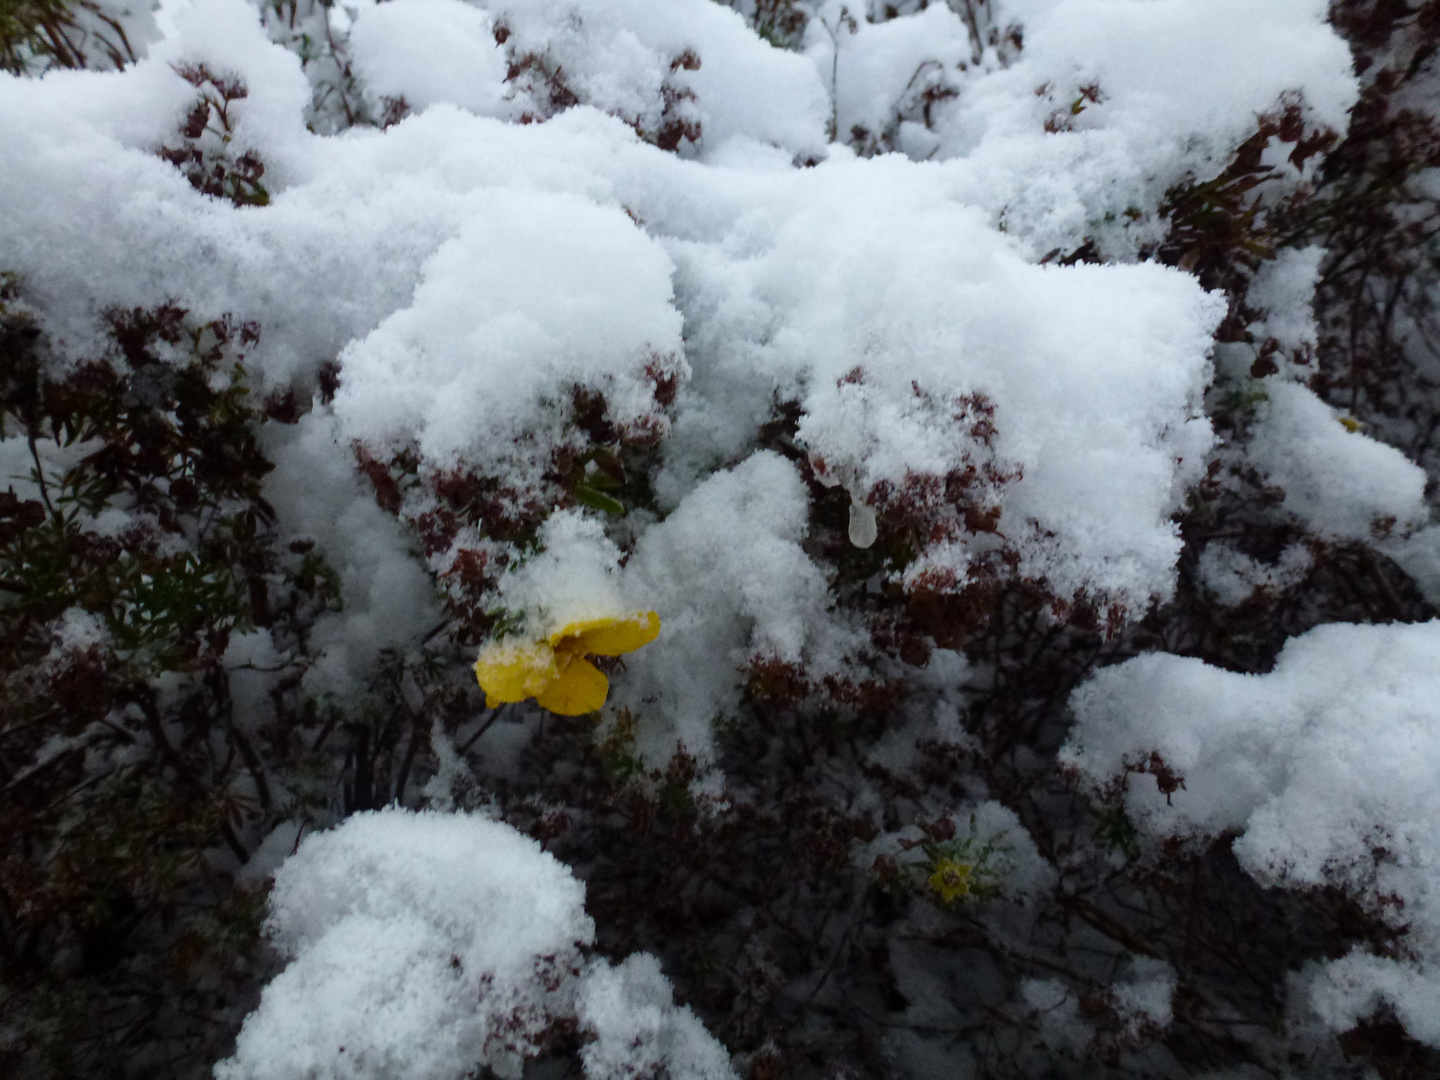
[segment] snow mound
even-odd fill
[[[711,723],[716,715],[730,713],[738,704],[741,676],[737,669],[755,655],[826,671],[843,667],[845,650],[859,646],[860,638],[829,615],[826,578],[801,547],[808,520],[807,492],[794,466],[773,452],[758,452],[730,471],[718,472],[690,493],[664,521],[649,528],[626,569],[626,585],[638,606],[663,612],[660,638],[626,660],[627,676],[615,700],[642,719],[641,744],[650,756],[664,762],[678,744],[703,760],[711,755]]]
[[[1125,810],[1151,836],[1211,837],[1236,832],[1234,850],[1242,865],[1263,884],[1291,888],[1331,886],[1343,889],[1403,934],[1398,959],[1357,954],[1322,969],[1314,992],[1324,1015],[1346,1028],[1383,1001],[1395,1005],[1434,998],[1440,961],[1440,840],[1440,797],[1433,780],[1440,771],[1440,622],[1409,625],[1324,625],[1288,642],[1270,675],[1234,674],[1189,658],[1150,653],[1101,671],[1071,697],[1078,724],[1061,756],[1099,789],[1123,777]],[[1407,1007],[1400,1012],[1414,1036],[1440,1046],[1440,1032],[1423,1009]]]
[[[581,956],[594,937],[594,925],[584,911],[584,887],[567,868],[513,828],[479,815],[389,810],[354,815],[333,830],[309,836],[276,872],[268,931],[290,963],[268,986],[240,1032],[234,1056],[216,1065],[216,1080],[301,1076],[317,1080],[460,1080],[483,1068],[512,1079],[558,1028],[578,1028],[589,1039],[580,1056],[589,1080],[668,1074],[676,1080],[734,1080],[727,1053],[687,1007],[674,1005],[671,987],[653,956],[634,954],[617,967]]]
[[[1393,531],[1408,532],[1429,520],[1424,495],[1427,475],[1400,451],[1356,431],[1348,430],[1332,408],[1306,387],[1272,378],[1263,383],[1268,401],[1247,452],[1250,459],[1285,495],[1283,505],[1317,535],[1331,539],[1365,541]]]
[[[488,12],[463,0],[397,0],[361,10],[350,29],[348,43],[360,78],[370,96],[398,101],[417,111],[441,102],[455,105],[480,115],[505,118],[507,111],[503,88],[508,66],[494,36],[494,23]]]
[[[239,1035],[235,1056],[216,1067],[217,1080],[303,1076],[352,1080],[404,1077],[408,1080],[457,1080],[481,1063],[511,1077],[554,1019],[571,1011],[568,978],[581,963],[580,947],[592,941],[595,928],[583,909],[584,886],[536,843],[504,825],[479,816],[391,811],[353,815],[338,829],[310,836],[276,874],[268,930],[290,964],[269,986]]]
[[[710,1035],[688,1007],[673,1005],[671,986],[653,955],[634,954],[614,968],[602,963],[588,973],[579,994],[577,1014],[583,1028],[595,1038],[580,1051],[588,1080],[625,1080],[647,1076],[668,1076],[678,1080],[734,1080],[736,1075],[724,1048]]]
[[[511,119],[546,118],[578,101],[623,119],[647,139],[666,149],[715,150],[736,138],[780,146],[792,154],[816,155],[824,149],[826,108],[825,91],[814,70],[800,57],[767,44],[748,29],[739,13],[707,0],[490,0],[488,7],[507,54],[510,74],[505,92]]]
[[[603,391],[615,423],[632,424],[649,415],[653,404],[645,370],[659,356],[680,352],[681,315],[671,306],[671,264],[663,249],[617,211],[576,196],[500,189],[486,193],[485,210],[431,257],[411,303],[342,353],[342,384],[335,410],[352,436],[373,444],[414,437],[426,458],[448,464],[467,452],[500,458],[561,388],[579,385]]]

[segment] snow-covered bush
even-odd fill
[[[753,1076],[1265,1072],[1430,1069],[1434,951],[1421,706],[1440,563],[1430,506],[1436,424],[1434,6],[1322,0],[388,0],[179,0],[152,11],[26,0],[0,20],[0,799],[13,848],[0,862],[0,1060],[33,1075],[277,1075],[438,1077],[532,1069],[624,1078]],[[267,888],[279,975],[256,930]]]
[[[217,1080],[284,1076],[458,1080],[482,1065],[501,1076],[516,1076],[544,1044],[576,1028],[592,1037],[583,1054],[586,1075],[594,1080],[646,1075],[715,1080],[733,1077],[726,1055],[688,1010],[672,1005],[669,985],[654,958],[638,953],[616,968],[581,955],[594,936],[593,922],[583,913],[584,886],[535,842],[506,825],[477,815],[412,813],[397,809],[353,816],[336,829],[306,838],[275,874],[267,931],[290,963],[271,983],[239,1034],[235,1056],[216,1066]]]
[[[1440,765],[1435,735],[1440,726],[1440,622],[1382,627],[1335,624],[1318,627],[1285,645],[1269,675],[1239,674],[1210,667],[1199,660],[1152,653],[1103,670],[1074,694],[1077,726],[1062,757],[1101,787],[1119,781],[1113,794],[1142,833],[1161,838],[1210,838],[1233,833],[1239,864],[1265,884],[1293,889],[1338,887],[1399,933],[1387,946],[1388,961],[1359,952],[1320,968],[1312,994],[1326,1019],[1347,1031],[1384,1001],[1416,1037],[1440,1044],[1434,1006],[1440,991],[1431,981],[1440,959],[1440,914],[1435,895],[1436,838],[1440,823],[1434,780]]]

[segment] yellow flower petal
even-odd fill
[[[943,903],[950,904],[969,895],[971,890],[970,879],[974,866],[947,858],[943,858],[934,863],[935,871],[928,880],[929,886],[940,898]]]
[[[502,642],[489,645],[482,649],[474,668],[479,685],[486,694],[488,706],[522,701],[533,696],[537,696],[561,676],[554,648],[544,643],[524,643]]]
[[[562,668],[558,677],[536,695],[537,704],[558,715],[575,716],[596,711],[604,705],[608,691],[608,679],[593,664],[581,657],[575,655]]]
[[[634,614],[623,618],[611,617],[580,621],[569,624],[550,637],[550,643],[557,648],[590,655],[615,656],[637,650],[656,638],[660,630],[660,618],[654,611]]]

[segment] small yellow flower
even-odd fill
[[[971,890],[971,875],[974,869],[972,864],[963,863],[947,858],[941,858],[934,864],[935,870],[928,880],[928,885],[939,897],[944,904],[950,904],[969,895]]]
[[[604,703],[608,693],[608,678],[585,657],[591,655],[616,656],[639,649],[657,637],[661,623],[656,612],[644,612],[625,617],[610,617],[572,622],[540,642],[498,642],[483,648],[474,669],[489,708],[534,697],[540,706],[560,715],[572,716],[597,711]]]

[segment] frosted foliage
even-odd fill
[[[74,64],[97,70],[122,67],[145,53],[162,35],[156,15],[157,5],[119,0],[92,0],[88,4],[58,9],[43,7],[29,10],[19,5],[10,6],[6,13],[7,22],[14,20],[6,29],[7,67],[13,65],[15,70],[33,75],[64,68],[63,58]],[[53,55],[49,49],[35,50],[24,32],[27,23],[40,13],[52,18],[62,10],[67,21],[59,24],[61,28],[59,56]]]
[[[1388,1007],[1415,1038],[1433,1046],[1440,1045],[1440,980],[1435,977],[1432,965],[1417,965],[1368,954],[1356,950],[1340,960],[1327,963],[1312,980],[1308,988],[1310,1003],[1321,1018],[1335,1030],[1344,1031],[1373,1015],[1381,1005]]]
[[[1394,1002],[1403,987],[1413,983],[1423,1001],[1440,993],[1434,978],[1440,959],[1440,897],[1435,884],[1440,854],[1440,800],[1433,780],[1440,768],[1440,622],[1385,626],[1326,624],[1288,642],[1268,676],[1230,673],[1190,659],[1151,653],[1101,671],[1071,698],[1078,723],[1063,756],[1096,786],[1103,786],[1132,766],[1152,768],[1152,752],[1185,783],[1167,799],[1145,775],[1129,778],[1124,806],[1142,830],[1154,836],[1240,834],[1233,847],[1243,867],[1265,884],[1296,888],[1330,885],[1344,889],[1399,929],[1403,962],[1357,955],[1320,974],[1316,994],[1343,1029],[1381,1000]],[[1411,1025],[1414,1036],[1440,1044],[1440,1031],[1428,1020]]]
[[[1392,539],[1383,545],[1384,554],[1396,561],[1415,581],[1430,604],[1440,604],[1440,526],[1430,525],[1402,538]]]
[[[1144,1027],[1163,1029],[1170,1025],[1172,1018],[1172,1002],[1177,981],[1174,969],[1163,961],[1147,958],[1137,958],[1132,962],[1130,978],[1118,982],[1111,992],[1115,1008],[1125,1029],[1138,1034]]]
[[[1424,499],[1425,472],[1399,451],[1343,425],[1334,410],[1306,387],[1272,378],[1263,383],[1268,399],[1248,451],[1250,460],[1285,493],[1284,506],[1321,537],[1363,541],[1392,530],[1408,531],[1429,519]]]
[[[1171,520],[1211,441],[1198,404],[1208,376],[1209,335],[1223,308],[1187,275],[1155,265],[1039,267],[1022,200],[996,205],[993,192],[1041,193],[1089,174],[1065,156],[1107,130],[1045,133],[1033,90],[1078,56],[1055,27],[1093,19],[1083,38],[1114,74],[1112,95],[1095,116],[1128,132],[1162,117],[1192,138],[1202,120],[1210,143],[1231,147],[1282,87],[1309,87],[1322,120],[1349,101],[1339,45],[1310,6],[1278,3],[1250,21],[1255,42],[1289,45],[1207,98],[1183,96],[1171,68],[1147,59],[1154,35],[1197,20],[1195,4],[1050,5],[1020,12],[1039,44],[1010,70],[971,65],[966,95],[987,121],[941,165],[920,166],[896,156],[856,162],[838,148],[811,170],[789,165],[824,125],[825,66],[761,42],[734,12],[709,3],[610,2],[577,8],[552,0],[468,8],[438,0],[404,0],[360,12],[353,27],[356,64],[372,73],[371,95],[410,95],[422,113],[388,129],[322,139],[303,130],[309,87],[293,55],[267,41],[251,10],[233,0],[200,0],[177,16],[177,35],[127,73],[0,83],[0,136],[19,150],[0,170],[0,245],[68,348],[83,354],[99,308],[179,300],[202,318],[239,310],[265,327],[250,363],[265,380],[280,383],[342,356],[337,456],[356,438],[377,449],[417,443],[430,469],[468,464],[522,488],[546,471],[575,384],[603,392],[613,421],[671,437],[654,487],[665,509],[677,505],[718,466],[743,458],[778,395],[802,398],[801,435],[813,458],[832,464],[856,498],[877,510],[916,493],[945,509],[935,485],[976,470],[968,495],[981,535],[958,508],[908,580],[961,588],[1003,538],[1018,573],[1137,610],[1170,590],[1179,539]],[[252,85],[236,106],[237,143],[265,159],[272,204],[241,210],[197,194],[151,150],[172,136],[194,92],[168,65],[199,59]],[[581,105],[544,124],[514,125],[523,78],[494,91],[498,49],[536,78],[559,68],[614,120]],[[703,123],[700,160],[684,160],[641,141],[625,124],[669,101]],[[927,27],[953,52],[954,18],[940,7],[857,35],[876,35],[909,64]],[[1253,48],[1211,17],[1186,49],[1188,70],[1231,68]],[[1087,168],[1106,170],[1105,195],[1143,160],[1107,150]],[[655,403],[652,364],[683,384],[671,418]],[[1112,206],[1095,202],[1064,226],[1075,245]],[[432,65],[404,60],[417,39],[444,41]],[[701,66],[671,65],[692,48]],[[1151,207],[1159,193],[1123,194]],[[1159,152],[1146,134],[1144,168]]]
[[[459,1080],[479,1063],[511,1076],[555,1017],[573,1013],[566,980],[595,931],[583,908],[584,888],[563,865],[514,829],[482,817],[389,810],[352,816],[337,829],[307,837],[276,874],[268,929],[289,964],[270,984],[239,1035],[234,1056],[216,1067],[217,1080],[263,1080],[283,1075],[354,1080]]]
[[[79,607],[72,607],[67,609],[52,626],[52,657],[74,651],[85,651],[109,644],[109,633],[103,624],[92,614]]]
[[[593,1040],[580,1051],[587,1079],[592,1080],[637,1080],[644,1077],[659,1080],[733,1080],[736,1076],[724,1047],[711,1036],[689,1008],[673,1004],[671,986],[653,955],[634,954],[617,966],[598,964],[586,974],[578,992],[577,1019]]]
[[[1094,1036],[1093,1028],[1081,1016],[1079,1002],[1060,980],[1031,978],[1023,980],[1020,987],[1020,996],[1023,1003],[1034,1015],[1042,1039],[1049,1044],[1074,1051],[1084,1050]]]
[[[594,925],[583,910],[584,888],[561,863],[513,828],[480,815],[390,810],[354,815],[332,831],[308,836],[276,872],[267,930],[289,965],[265,988],[260,1005],[245,1021],[233,1056],[215,1067],[216,1080],[262,1080],[292,1076],[320,1080],[460,1080],[486,1068],[503,1077],[515,1077],[556,1027],[580,1028],[589,1039],[581,1057],[590,1080],[652,1077],[673,1080],[733,1080],[728,1054],[687,1007],[674,1005],[671,987],[653,956],[637,953],[618,966],[581,956],[594,937]],[[294,844],[295,828],[287,825],[275,835],[284,848]]]
[[[999,898],[1022,906],[1045,894],[1056,882],[1056,870],[1039,852],[1030,833],[1016,814],[999,802],[988,800],[953,811],[946,815],[955,829],[952,835],[968,842],[972,857],[986,851],[982,864],[986,874],[986,883]],[[857,865],[869,867],[879,855],[895,858],[902,865],[919,868],[927,865],[929,857],[921,845],[928,834],[913,824],[894,832],[881,833],[867,845],[857,847],[855,854]]]
[[[1039,255],[1102,235],[1115,239],[1154,210],[1169,183],[1217,167],[1284,91],[1303,90],[1312,122],[1340,124],[1353,95],[1348,54],[1316,3],[1280,0],[1253,11],[1190,0],[1023,3],[1002,10],[993,25],[1024,24],[1025,50],[1006,58],[975,46],[944,4],[851,32],[827,6],[800,53],[772,48],[733,11],[705,0],[398,1],[357,10],[348,44],[362,89],[374,101],[403,96],[414,114],[394,126],[323,138],[305,129],[312,88],[295,54],[268,40],[253,8],[237,0],[197,0],[174,14],[175,32],[130,69],[0,81],[0,251],[43,315],[61,361],[98,354],[101,311],[176,302],[202,320],[230,311],[263,327],[246,362],[262,393],[295,382],[307,395],[322,365],[342,359],[336,400],[278,448],[270,496],[292,531],[312,532],[344,583],[346,610],[323,617],[309,689],[340,698],[363,683],[378,654],[434,620],[406,544],[352,477],[355,441],[379,455],[416,447],[426,479],[459,465],[527,498],[554,473],[556,447],[576,445],[570,403],[577,387],[603,395],[609,423],[659,442],[653,488],[662,522],[636,513],[623,526],[638,552],[620,599],[659,610],[667,630],[625,676],[660,701],[661,724],[699,751],[739,684],[731,662],[760,651],[833,672],[850,649],[824,616],[825,579],[799,550],[808,498],[797,476],[777,481],[775,521],[701,508],[741,483],[758,434],[779,401],[798,401],[800,448],[859,504],[855,540],[884,549],[896,514],[919,507],[930,538],[901,585],[955,590],[997,572],[1042,580],[1063,600],[1081,592],[1131,617],[1171,591],[1180,538],[1172,520],[1213,441],[1201,410],[1212,331],[1225,308],[1189,275],[1154,264],[1037,266]],[[1418,475],[1391,451],[1314,419],[1295,388],[1272,393],[1273,467],[1294,471],[1293,509],[1332,534],[1368,536],[1373,516],[1409,514]],[[155,150],[173,140],[197,93],[173,68],[190,62],[244,81],[249,95],[232,103],[234,153],[253,150],[265,163],[269,205],[243,208],[198,193]],[[934,78],[961,90],[936,99],[934,162],[857,157],[824,139],[828,123],[879,124],[883,103]],[[549,560],[513,582],[515,613],[541,622],[575,575],[538,580]],[[1321,474],[1281,444],[1294,437],[1312,444],[1341,495],[1315,486]],[[1098,78],[1102,99],[1072,115],[1073,88]],[[493,561],[516,554],[490,537],[463,538]],[[766,545],[761,574],[733,552]],[[1268,290],[1291,296],[1308,262]],[[430,553],[432,571],[452,570],[454,549]],[[845,117],[830,116],[832,74]],[[1046,132],[1056,108],[1074,121]],[[1373,463],[1379,483],[1351,483]],[[658,146],[683,128],[674,154]]]
[[[616,703],[633,706],[642,718],[657,714],[670,718],[666,728],[642,731],[642,746],[663,761],[678,742],[702,758],[710,756],[710,720],[736,707],[741,679],[736,667],[755,654],[827,670],[839,666],[845,650],[860,645],[862,639],[829,617],[826,580],[799,545],[807,530],[807,493],[793,465],[774,453],[759,452],[732,470],[717,473],[694,490],[665,520],[646,531],[626,569],[626,585],[639,606],[664,612],[659,639],[627,659],[627,676]]]
[[[935,4],[913,15],[876,23],[857,22],[852,28],[840,16],[840,4],[825,5],[820,18],[810,24],[807,53],[820,71],[834,79],[834,119],[838,137],[845,141],[855,137],[857,128],[874,137],[901,123],[898,113],[928,87],[946,81],[946,75],[971,59],[970,34],[959,16],[945,4]],[[913,138],[930,140],[927,150],[935,149],[934,135],[916,132]]]
[[[956,825],[958,835],[971,835],[979,848],[995,842],[1000,853],[996,858],[996,868],[1003,872],[1002,894],[1017,901],[1040,896],[1056,882],[1055,870],[1037,850],[1034,840],[1018,816],[999,802],[987,800],[966,811],[959,811],[951,815]]]
[[[1326,0],[990,0],[985,33],[974,38],[952,3],[871,24],[817,1],[797,51],[776,49],[713,0],[410,0],[324,9],[287,38],[296,50],[324,49],[379,126],[317,134],[317,62],[273,42],[246,0],[197,0],[167,8],[167,35],[126,69],[0,78],[0,271],[16,274],[56,366],[105,355],[104,312],[177,304],[197,323],[229,313],[262,328],[245,362],[257,402],[291,389],[312,411],[264,439],[279,542],[312,541],[340,595],[295,645],[265,629],[231,639],[238,732],[273,703],[261,670],[305,665],[298,693],[349,716],[387,655],[413,667],[415,645],[456,629],[434,588],[469,543],[480,634],[494,612],[538,635],[584,619],[658,611],[660,637],[613,665],[604,722],[657,768],[683,747],[702,765],[692,792],[722,803],[713,724],[740,709],[748,664],[792,664],[811,685],[870,677],[910,694],[915,726],[960,738],[969,667],[959,659],[877,660],[864,599],[1022,579],[1049,590],[1057,618],[1074,598],[1108,604],[1114,628],[1172,594],[1181,539],[1175,518],[1215,446],[1204,403],[1225,298],[1153,258],[1167,190],[1219,174],[1262,116],[1297,107],[1308,131],[1344,128],[1357,92],[1347,45],[1325,24]],[[730,1078],[724,1050],[673,997],[654,957],[592,962],[583,885],[534,841],[481,816],[390,810],[306,838],[277,872],[269,928],[288,965],[267,987],[217,1080],[458,1080],[481,1068],[512,1078],[550,1033],[582,1031],[590,1078]],[[1103,671],[1073,696],[1077,724],[1064,756],[1097,789],[1126,776],[1125,809],[1148,837],[1233,835],[1240,864],[1267,886],[1343,888],[1403,932],[1395,959],[1358,952],[1308,973],[1312,1010],[1336,1028],[1388,1005],[1417,1037],[1440,1045],[1440,737],[1440,625],[1322,627],[1288,644],[1271,675],[1241,676],[1180,657],[1147,655]],[[1383,541],[1440,596],[1440,554],[1425,524],[1424,474],[1397,451],[1353,431],[1295,376],[1317,335],[1309,304],[1323,253],[1309,248],[1271,261],[1246,298],[1294,368],[1262,382],[1247,461],[1285,493],[1284,508],[1323,541]],[[197,101],[194,65],[243,85],[222,150],[264,162],[264,206],[203,195],[158,150],[176,145]],[[1313,555],[1298,544],[1264,564],[1217,540],[1202,554],[1199,579],[1225,605],[1300,582]],[[976,836],[1005,840],[1003,899],[1042,897],[1058,879],[1012,811],[985,800],[973,807]],[[1174,973],[1140,963],[1109,1002],[1134,1032],[1169,1022]],[[1094,1033],[1062,984],[1031,980],[1020,993],[1055,1043],[1078,1048]],[[408,524],[442,506],[439,476],[524,514],[476,513],[435,547]],[[434,804],[474,803],[477,784],[436,713]],[[812,528],[813,478],[853,505],[846,567]],[[356,451],[415,463],[387,511],[355,467]],[[97,622],[71,610],[54,623],[54,664],[105,642]],[[607,497],[580,485],[603,448],[630,513],[602,517]],[[478,753],[521,769],[528,705]],[[903,518],[918,548],[904,568],[849,580],[850,565],[885,567]],[[298,818],[272,833],[248,873],[261,877],[298,837]],[[874,761],[916,752],[909,732],[892,731]],[[1163,763],[1185,782],[1166,799],[1153,782]],[[1277,159],[1281,193],[1307,178]],[[1087,243],[1109,264],[1065,264]],[[117,535],[129,521],[119,510],[95,529]],[[581,398],[605,414],[583,428]],[[0,439],[0,464],[25,449]]]

